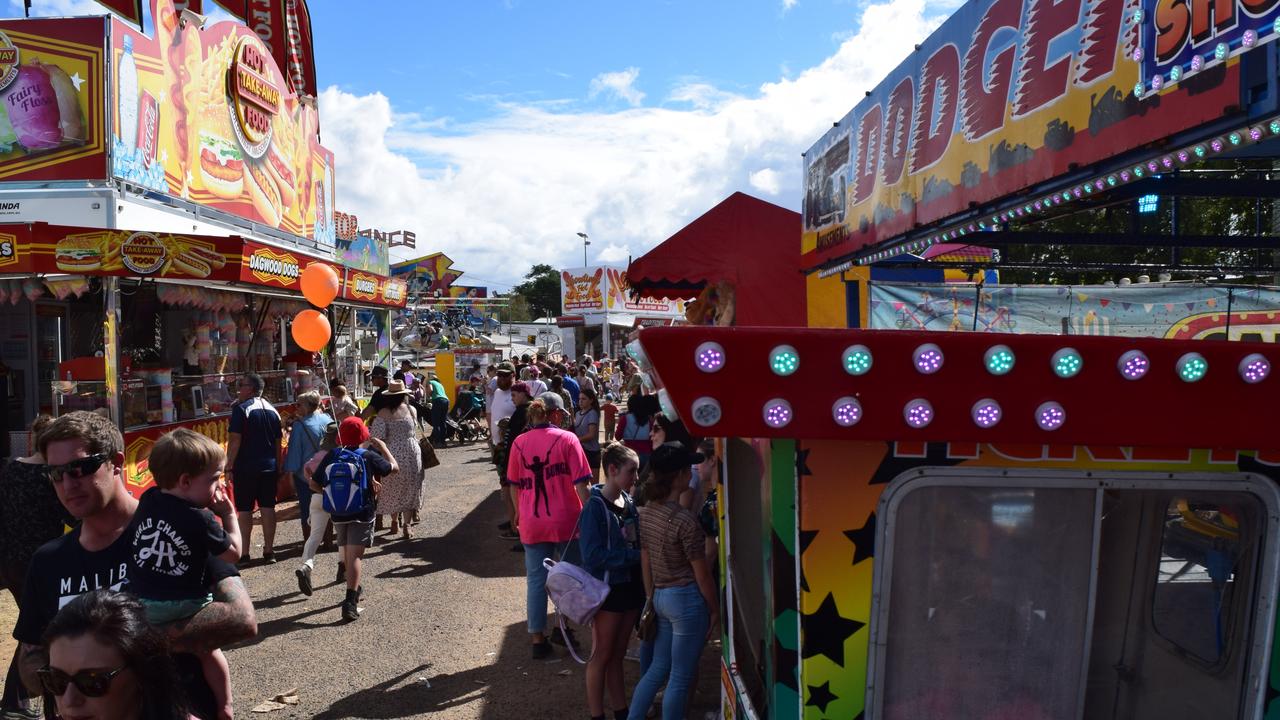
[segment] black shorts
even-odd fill
[[[609,612],[622,613],[642,609],[646,601],[646,597],[642,578],[637,577],[626,582],[613,585],[600,610]],[[638,565],[632,572],[638,574],[640,569]]]
[[[593,451],[584,451],[589,468],[593,471],[599,471],[601,467],[601,450],[595,450]]]
[[[254,473],[233,473],[232,480],[235,507],[238,512],[252,512],[255,507],[273,509],[276,503],[278,472],[274,470]]]

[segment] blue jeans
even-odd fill
[[[662,716],[663,720],[680,720],[684,717],[687,698],[705,642],[709,624],[709,611],[695,582],[683,586],[656,589],[654,601],[658,619],[658,630],[654,645],[653,661],[636,686],[628,716],[630,720],[643,720],[659,689],[665,684]]]
[[[298,503],[300,520],[305,525],[310,525],[310,511],[311,497],[313,492],[310,488],[309,483],[303,477],[301,471],[292,473],[294,486]]]
[[[547,632],[547,612],[548,596],[546,590],[547,571],[543,563],[544,559],[566,560],[566,551],[571,542],[548,542],[524,545],[525,550],[524,554],[526,571],[527,587],[526,607],[528,632],[531,634]]]
[[[433,398],[431,401],[431,415],[430,420],[432,428],[431,441],[434,445],[439,446],[447,439],[447,422],[449,407],[450,404],[448,398]]]

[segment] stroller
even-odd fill
[[[460,444],[467,444],[479,440],[487,440],[490,435],[488,424],[484,419],[485,401],[483,393],[460,387],[456,406],[451,411],[447,423],[446,436],[456,437]]]

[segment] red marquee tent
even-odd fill
[[[801,217],[798,213],[739,192],[733,194],[644,255],[632,261],[627,272],[628,284],[641,296],[695,298],[706,287],[723,281],[735,287],[735,326],[806,326],[805,278],[800,269]]]

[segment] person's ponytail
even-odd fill
[[[537,399],[530,402],[526,407],[527,426],[543,424],[548,422],[548,411],[543,400]]]

